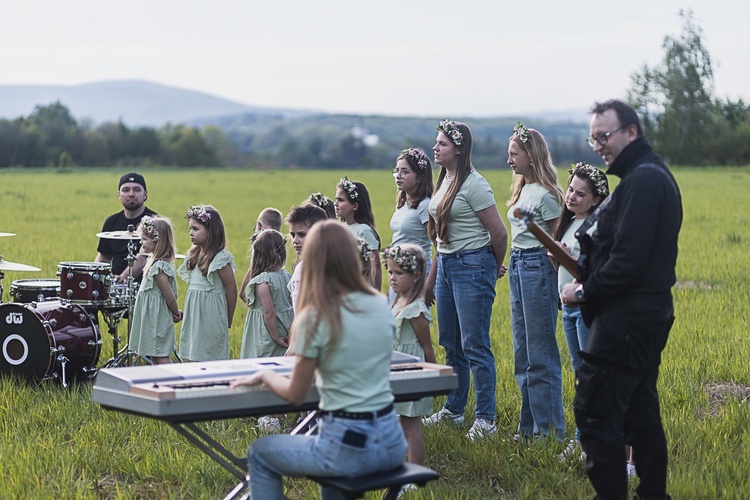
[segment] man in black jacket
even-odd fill
[[[576,374],[575,418],[581,433],[581,445],[586,454],[587,474],[599,498],[627,498],[625,443],[632,445],[636,471],[640,481],[637,491],[639,498],[670,498],[666,491],[667,445],[660,415],[657,381],[661,355],[674,319],[671,289],[676,280],[675,271],[682,214],[680,190],[667,167],[646,142],[639,119],[633,108],[619,99],[595,104],[591,114],[589,143],[609,167],[608,174],[618,175],[622,180],[607,202],[584,225],[596,220],[597,226],[591,238],[582,233],[582,282],[565,286],[561,298],[564,304],[581,303],[591,328],[589,340],[581,355],[584,361]]]

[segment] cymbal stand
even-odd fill
[[[3,296],[4,292],[2,284],[3,280],[5,276],[3,272],[1,270],[0,273],[0,304],[4,303],[3,302]],[[2,258],[2,256],[0,256],[0,261]]]

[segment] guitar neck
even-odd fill
[[[528,224],[528,229],[544,246],[557,260],[565,269],[569,271],[576,280],[579,280],[577,259],[564,249],[546,232],[534,221],[532,219]]]

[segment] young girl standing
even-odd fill
[[[346,223],[347,227],[356,237],[364,239],[371,247],[373,259],[373,268],[375,272],[374,283],[376,290],[380,291],[382,284],[382,273],[379,256],[380,244],[380,238],[375,228],[375,220],[372,209],[369,193],[364,185],[359,182],[354,182],[344,177],[337,186],[334,208],[336,214],[342,221]]]
[[[140,285],[133,310],[129,341],[129,348],[141,355],[147,357],[155,364],[171,363],[170,354],[176,350],[174,323],[181,321],[182,315],[177,303],[177,288],[173,262],[176,252],[173,230],[170,221],[163,217],[144,216],[138,227],[143,252],[150,254],[143,270],[144,279]]]
[[[182,279],[189,284],[184,303],[184,316],[180,338],[180,355],[184,360],[201,361],[229,359],[229,345],[228,332],[231,327],[237,296],[237,290],[234,274],[236,268],[232,254],[226,248],[225,230],[220,214],[212,205],[197,205],[189,208],[185,217],[188,221],[192,245],[177,272]]]
[[[576,258],[580,255],[580,244],[575,235],[589,214],[609,195],[608,180],[606,174],[596,167],[583,163],[578,163],[570,169],[570,176],[565,197],[565,204],[555,227],[554,238]],[[578,353],[585,348],[589,334],[589,329],[584,322],[579,304],[562,304],[562,324],[570,356],[572,367],[575,373],[581,363],[581,358]],[[573,275],[562,266],[558,265],[558,293],[561,293],[564,286],[574,281]],[[574,441],[570,442],[563,456],[575,454],[580,446],[580,430],[576,428]],[[589,230],[589,234],[596,229],[596,223]]]
[[[267,229],[259,232],[252,247],[251,278],[244,291],[247,305],[250,309],[245,319],[240,358],[249,358],[283,356],[289,344],[288,333],[294,316],[288,288],[290,274],[284,270],[286,259],[286,242],[280,232],[272,229]]]
[[[400,246],[392,246],[382,251],[388,273],[390,286],[396,296],[391,308],[396,319],[397,329],[394,350],[418,357],[422,361],[436,363],[435,356],[430,337],[431,315],[422,297],[425,282],[426,260],[424,252],[419,246],[412,244],[404,244]],[[432,414],[432,398],[427,397],[415,402],[396,403],[396,412],[401,416],[401,423],[408,446],[407,456],[410,463],[424,464],[425,448],[421,428],[421,417]]]
[[[514,351],[514,374],[522,397],[519,422],[519,439],[548,435],[560,440],[564,437],[561,360],[555,335],[558,309],[557,277],[555,270],[542,244],[514,214],[516,206],[532,210],[537,224],[550,234],[552,226],[560,215],[563,194],[557,183],[557,172],[554,166],[544,137],[536,130],[527,128],[519,122],[509,140],[507,162],[513,171],[512,193],[507,216],[511,226],[511,255],[508,274],[510,287],[511,317]]]
[[[409,148],[403,150],[397,159],[393,175],[398,192],[396,199],[396,208],[390,220],[390,228],[393,235],[390,247],[407,243],[418,244],[423,250],[426,257],[426,275],[430,274],[432,263],[431,255],[432,243],[428,231],[429,213],[428,209],[431,197],[434,189],[431,164],[425,152],[420,148]],[[430,306],[434,301],[434,290],[428,287],[425,291],[425,302]],[[393,300],[395,294],[389,289],[389,300]],[[434,277],[427,282],[434,283]]]

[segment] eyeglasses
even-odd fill
[[[600,146],[604,146],[607,144],[609,137],[613,134],[628,127],[625,125],[613,130],[599,135],[595,137],[587,137],[586,141],[592,149],[594,147],[597,142]]]
[[[393,177],[397,179],[401,178],[405,178],[410,172],[409,170],[405,170],[394,169],[392,172]]]

